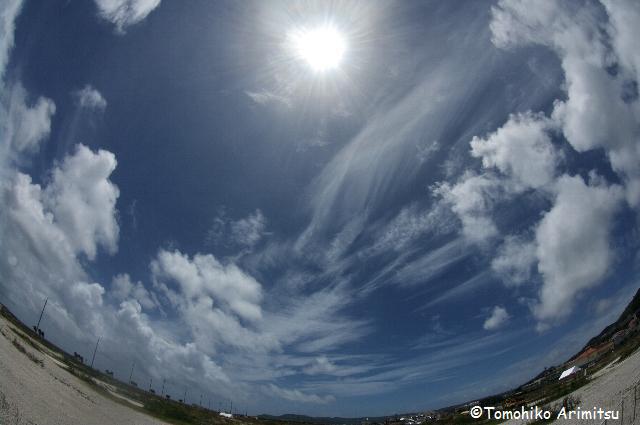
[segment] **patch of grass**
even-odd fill
[[[14,337],[12,341],[12,343],[16,349],[22,353],[26,356],[32,361],[37,364],[41,366],[39,367],[44,367],[44,363],[42,359],[40,359],[34,355],[30,352],[26,350],[24,346]]]
[[[179,421],[179,423],[188,424],[192,424],[197,423],[196,418],[191,415],[188,407],[175,402],[156,400],[148,400],[144,405],[145,410],[157,417],[169,419],[173,421]]]
[[[589,381],[586,377],[582,376],[577,378],[576,378],[571,381],[566,383],[562,383],[558,385],[554,385],[544,391],[544,397],[539,404],[541,405],[552,401],[557,400],[575,391],[588,383]]]

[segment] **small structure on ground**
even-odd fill
[[[578,371],[582,370],[580,368],[576,366],[572,366],[572,367],[563,371],[559,378],[559,380],[561,380],[573,375],[575,375]]]

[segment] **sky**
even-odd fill
[[[167,394],[219,408],[259,413],[346,416],[374,416],[436,408],[504,391],[569,358],[622,311],[638,288],[640,185],[640,48],[640,3],[634,0],[568,1],[242,1],[96,0],[87,2],[0,0],[0,301],[29,326],[36,323],[45,299],[49,299],[41,326],[49,340],[88,359],[101,338],[94,366],[126,381],[135,361],[132,378],[142,388],[165,386]]]

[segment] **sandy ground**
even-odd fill
[[[138,412],[99,394],[84,382],[59,367],[54,359],[35,350],[19,338],[18,342],[39,359],[43,360],[43,368],[13,346],[12,341],[14,335],[9,324],[4,318],[0,317],[0,330],[9,336],[0,335],[0,424],[39,424],[89,425],[110,424],[162,424],[165,423]]]
[[[596,373],[591,382],[572,393],[571,396],[576,397],[580,400],[579,406],[581,410],[591,410],[595,407],[607,410],[619,410],[619,403],[624,397],[624,415],[618,420],[609,421],[608,424],[627,424],[640,423],[640,400],[638,400],[635,415],[635,420],[633,420],[634,400],[634,386],[640,383],[640,349],[620,363],[612,363]],[[603,420],[581,420],[560,418],[554,422],[558,424],[600,424]],[[511,420],[505,424],[522,424],[527,422]],[[640,385],[637,392],[640,399]]]

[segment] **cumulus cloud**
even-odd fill
[[[84,108],[97,110],[101,111],[105,109],[107,105],[106,101],[100,92],[90,85],[86,85],[86,86],[79,90],[73,91],[73,96],[79,106]]]
[[[524,240],[524,238],[513,236],[508,236],[498,250],[496,257],[492,260],[491,267],[500,277],[507,286],[518,286],[530,280],[533,271],[533,267],[537,260],[536,253],[536,247],[535,242]]]
[[[113,154],[104,150],[92,151],[84,145],[78,145],[74,154],[66,157],[62,163],[53,170],[51,180],[44,192],[44,203],[54,216],[57,225],[66,235],[75,252],[83,253],[90,259],[95,259],[98,244],[112,253],[116,252],[119,233],[119,228],[115,215],[115,207],[119,192],[118,188],[108,180],[117,163]]]
[[[618,59],[623,65],[623,70],[627,71],[629,76],[635,79],[636,81],[640,80],[640,53],[637,48],[637,26],[640,21],[640,4],[633,0],[600,0],[605,7],[608,14],[610,22],[608,28],[608,33],[612,36],[612,40],[616,50]]]
[[[488,168],[495,167],[504,174],[513,178],[517,183],[526,187],[537,188],[547,185],[553,181],[558,158],[547,131],[553,127],[553,121],[541,114],[528,113],[511,115],[508,121],[495,132],[484,138],[474,137],[471,143],[471,153],[474,157],[482,159],[483,167]]]
[[[149,292],[140,281],[136,282],[133,282],[128,274],[125,273],[116,275],[112,280],[111,289],[109,294],[116,300],[121,302],[130,299],[135,299],[144,309],[154,309],[157,305],[155,294]]]
[[[39,147],[40,142],[48,137],[51,129],[51,120],[56,108],[53,101],[43,97],[39,97],[33,104],[29,104],[26,91],[20,83],[16,83],[9,91],[10,95],[6,106],[8,117],[3,123],[6,143],[5,148],[9,148],[12,152],[9,156],[16,158],[19,154],[35,152]]]
[[[622,189],[618,186],[606,186],[602,184],[587,184],[579,177],[562,176],[557,183],[557,193],[554,206],[542,219],[536,230],[538,269],[544,279],[539,298],[539,304],[533,309],[536,316],[542,322],[555,320],[566,316],[571,312],[576,294],[601,282],[613,260],[614,254],[610,245],[609,234],[613,216],[619,208],[623,199]]]
[[[156,296],[139,282],[134,283],[126,273],[115,277],[110,291],[106,291],[103,285],[91,281],[78,254],[89,254],[96,248],[118,242],[113,238],[105,238],[106,231],[115,229],[101,222],[98,217],[106,211],[110,213],[114,224],[116,212],[111,202],[86,201],[103,193],[113,200],[114,189],[102,191],[95,188],[109,188],[108,171],[115,163],[99,152],[94,153],[81,146],[75,153],[67,156],[52,174],[52,180],[43,187],[34,183],[28,175],[18,172],[0,182],[0,197],[4,206],[0,214],[0,252],[0,289],[5,299],[19,317],[33,317],[43,299],[49,297],[46,330],[49,337],[64,344],[66,349],[79,350],[100,334],[106,343],[104,354],[116,360],[109,368],[126,368],[125,364],[135,359],[138,364],[137,371],[154,376],[194,383],[209,382],[228,382],[229,378],[211,358],[192,341],[182,342],[176,339],[175,332],[152,320],[143,312],[141,304],[150,309],[157,304]],[[79,216],[68,217],[67,208],[74,205],[80,209]],[[77,184],[75,177],[89,180],[88,184]],[[105,304],[105,296],[117,302]]]
[[[98,8],[101,17],[113,23],[116,27],[118,31],[122,33],[128,27],[142,21],[156,8],[160,5],[161,0],[94,0]]]
[[[212,255],[196,254],[192,259],[178,251],[170,252],[162,250],[152,265],[153,276],[159,282],[170,280],[178,284],[182,292],[187,300],[199,297],[211,296],[220,307],[245,319],[253,320],[260,319],[262,315],[260,304],[262,297],[262,289],[260,284],[253,278],[242,271],[234,263],[223,265]],[[175,295],[176,293],[164,285],[172,301],[179,302]]]
[[[612,167],[624,180],[627,200],[634,206],[640,205],[640,151],[637,146],[640,136],[640,112],[637,95],[625,99],[624,92],[630,78],[637,84],[637,53],[629,41],[636,38],[638,6],[632,2],[604,2],[609,25],[603,26],[600,20],[602,13],[596,4],[588,3],[579,5],[568,2],[537,2],[534,8],[522,0],[503,0],[492,11],[491,29],[494,43],[501,48],[529,43],[541,44],[552,48],[560,59],[565,74],[567,99],[556,101],[552,117],[561,127],[568,142],[579,152],[602,148],[608,157]],[[618,72],[609,72],[614,65]]]
[[[602,281],[614,260],[609,238],[612,219],[625,198],[635,208],[640,202],[640,151],[637,147],[640,133],[640,112],[637,96],[625,89],[633,81],[637,84],[637,53],[631,44],[635,19],[640,17],[638,5],[631,2],[604,2],[604,9],[595,3],[537,2],[534,6],[522,0],[502,0],[492,8],[491,30],[493,43],[499,48],[512,48],[526,44],[539,44],[550,48],[558,55],[565,77],[566,98],[555,102],[550,116],[528,112],[514,115],[498,130],[483,138],[474,137],[471,143],[471,155],[480,158],[485,169],[497,169],[501,174],[498,178],[489,171],[473,177],[478,181],[493,181],[493,184],[466,183],[469,173],[455,185],[443,185],[440,190],[462,222],[464,235],[474,235],[478,216],[483,224],[490,220],[488,213],[497,199],[486,188],[504,187],[507,193],[515,193],[528,188],[540,191],[553,205],[535,227],[535,238],[506,236],[492,262],[492,268],[508,286],[516,286],[531,279],[533,269],[543,277],[538,299],[532,309],[541,329],[570,314],[576,299],[581,293]],[[558,175],[561,158],[551,142],[550,133],[557,131],[579,153],[602,148],[613,169],[621,179],[624,185],[608,185],[592,171],[588,184],[579,176]],[[482,237],[496,235],[496,227],[482,226],[491,230],[488,234],[475,233]]]
[[[483,328],[486,330],[495,330],[506,325],[510,318],[510,316],[505,308],[501,306],[495,306],[491,311],[490,316],[484,321]]]
[[[448,203],[453,211],[461,220],[463,233],[470,241],[481,242],[497,235],[498,231],[491,217],[491,211],[496,201],[500,199],[503,192],[503,186],[500,180],[489,174],[477,175],[467,171],[456,184],[442,183],[434,187],[434,194],[441,196],[444,201]]]

